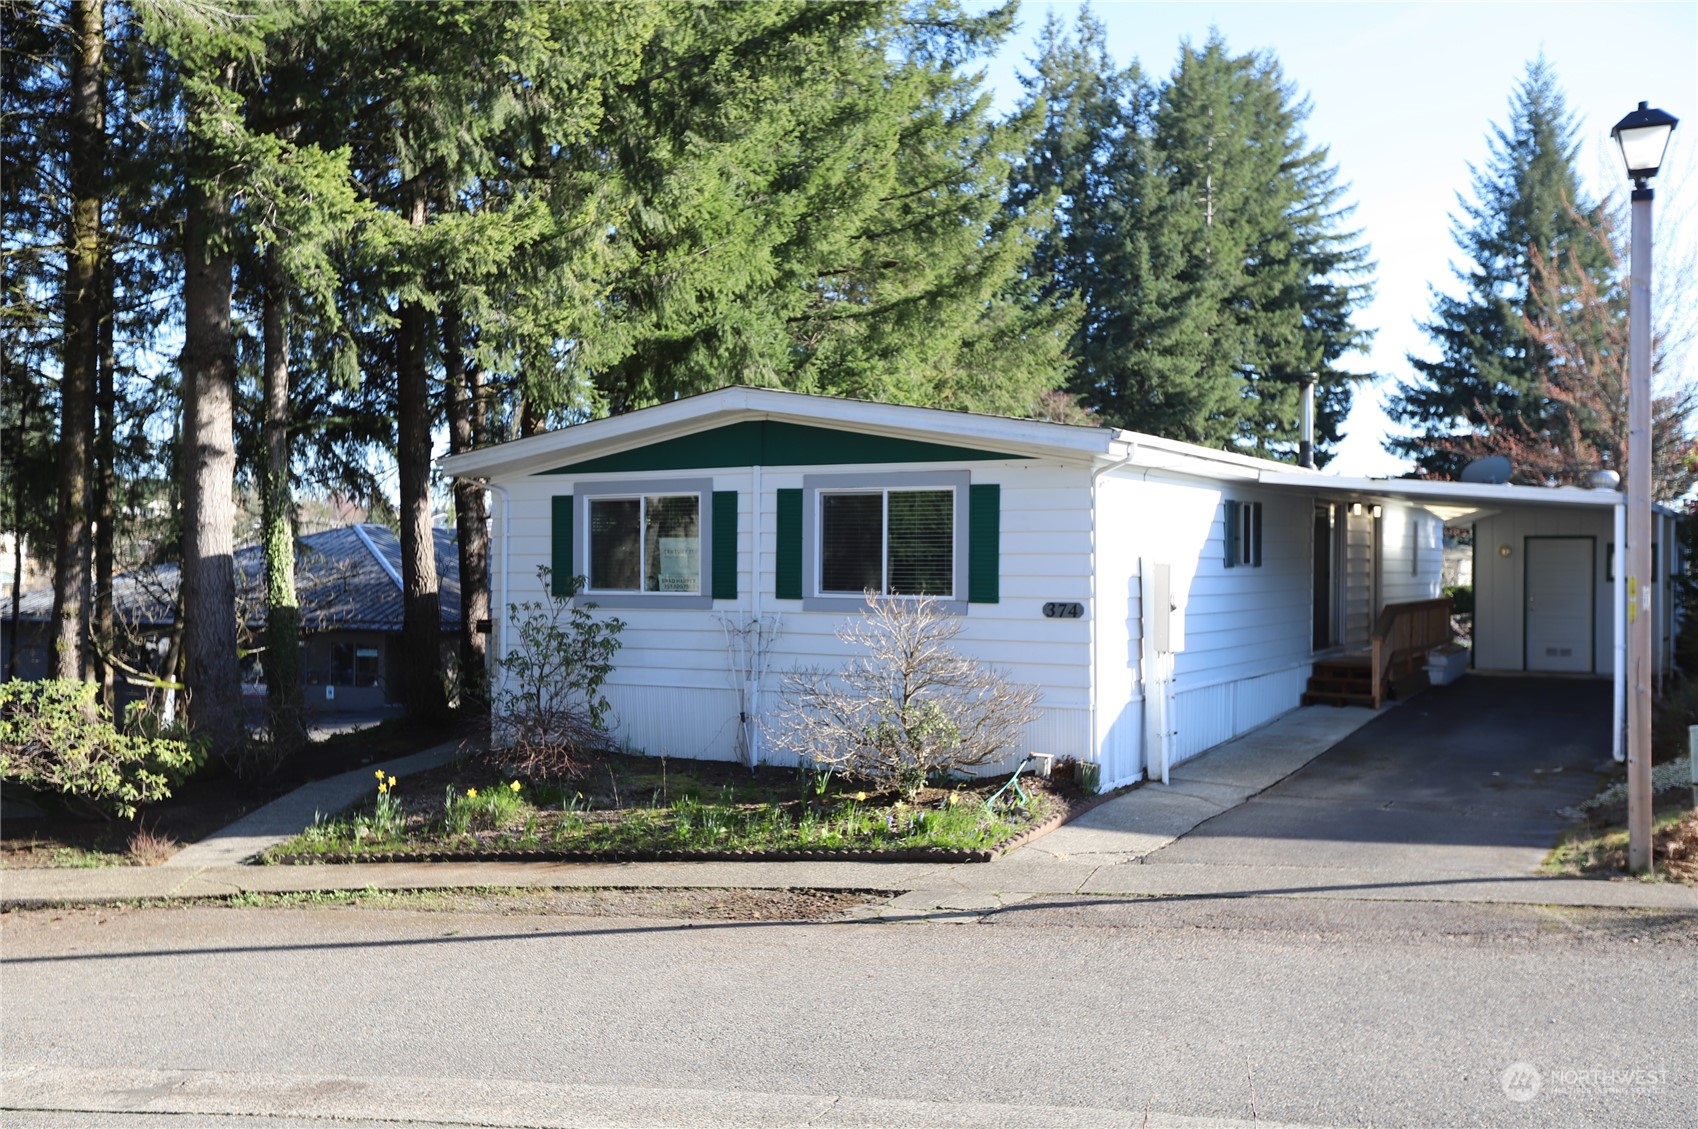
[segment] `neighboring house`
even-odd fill
[[[779,760],[760,746],[759,728],[788,669],[837,666],[846,657],[834,631],[862,605],[861,590],[933,595],[965,621],[960,650],[1042,690],[1041,717],[1027,732],[1029,750],[1098,761],[1105,788],[1164,773],[1167,767],[1296,708],[1321,663],[1365,663],[1377,635],[1412,669],[1449,632],[1439,596],[1445,524],[1476,526],[1476,668],[1611,674],[1617,615],[1604,568],[1621,498],[1583,490],[1339,478],[1268,461],[1128,432],[741,388],[729,388],[444,459],[448,474],[487,482],[498,502],[492,528],[492,605],[537,598],[537,567],[588,578],[583,595],[628,623],[606,690],[619,738],[652,754]],[[496,618],[494,651],[512,646],[508,624]],[[1443,635],[1421,639],[1420,625],[1438,621]]]
[[[400,701],[402,599],[401,552],[397,536],[383,525],[358,524],[301,537],[296,541],[296,589],[302,616],[306,708],[317,712],[370,710]],[[178,573],[176,565],[161,565],[114,578],[114,610],[133,657],[162,661],[174,623]],[[252,699],[263,693],[264,557],[262,548],[252,545],[234,553],[239,618],[243,632],[245,694]],[[47,628],[54,598],[51,589],[26,593],[20,602],[20,677],[44,678],[48,669]],[[434,533],[440,595],[440,613],[445,657],[457,656],[460,604],[458,557],[453,530],[437,528]],[[4,640],[10,641],[10,598],[6,599]]]

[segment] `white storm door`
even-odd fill
[[[1595,539],[1590,537],[1527,537],[1525,544],[1525,666],[1528,671],[1589,673],[1593,671],[1594,573]]]

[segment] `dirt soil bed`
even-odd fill
[[[912,798],[786,767],[763,766],[753,772],[735,763],[609,754],[598,757],[572,779],[554,782],[523,780],[478,757],[394,782],[374,780],[374,793],[358,806],[265,853],[261,860],[272,863],[333,863],[363,861],[775,859],[816,858],[951,861],[982,861],[1067,819],[1095,799],[1022,776],[1024,796],[1004,790],[1006,775],[925,788]]]
[[[470,890],[375,890],[266,895],[241,895],[226,899],[201,899],[5,911],[5,917],[34,921],[86,917],[104,920],[127,913],[169,911],[189,908],[371,910],[515,916],[548,916],[691,921],[834,921],[889,897],[888,893],[859,891],[690,888],[576,889],[501,888]]]

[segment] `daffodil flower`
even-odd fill
[[[477,798],[478,793],[476,788],[468,788],[466,793],[468,798]]]
[[[392,788],[396,786],[397,782],[397,778],[391,775],[388,779],[388,786]]]
[[[867,793],[863,791],[857,792],[855,797],[857,802],[865,802],[867,798]]]
[[[521,785],[519,781],[515,780],[509,785],[512,792],[517,793],[521,790]]]
[[[385,773],[380,769],[373,773],[377,779],[381,781],[384,777]]]

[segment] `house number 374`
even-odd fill
[[[1044,617],[1049,618],[1077,619],[1083,616],[1083,604],[1078,602],[1065,602],[1053,601],[1044,603],[1042,609]]]

